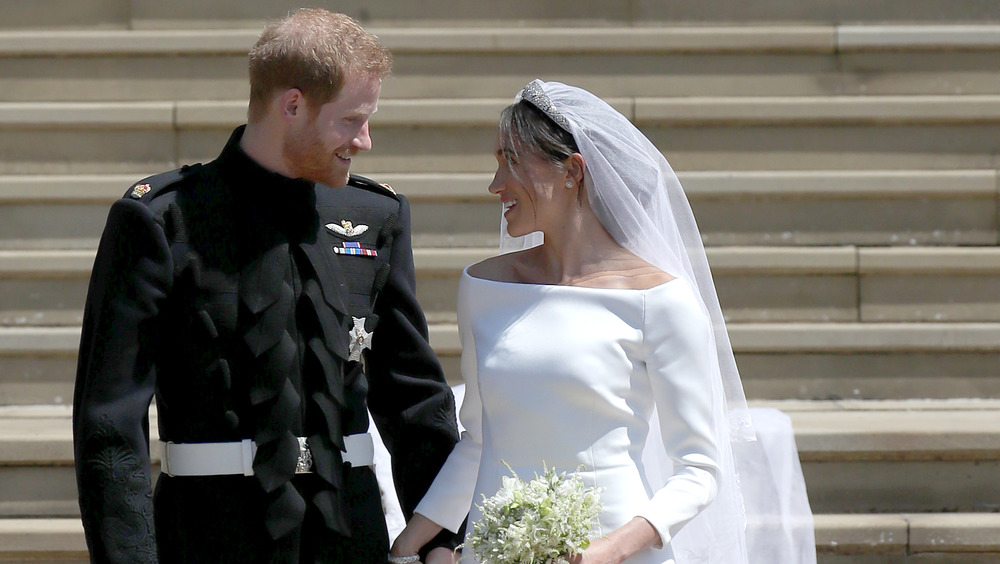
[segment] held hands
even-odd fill
[[[431,550],[424,564],[454,564],[458,561],[454,551],[447,548],[442,547]],[[393,564],[405,561],[409,564],[420,564],[420,561],[416,555],[405,557],[400,557],[390,553],[388,560],[389,564]]]
[[[455,552],[445,547],[441,547],[430,551],[427,557],[426,564],[455,564],[458,559]]]
[[[402,557],[417,554],[421,548],[441,531],[442,527],[416,512],[406,526],[393,543],[389,556]],[[438,548],[431,551],[428,555],[426,564],[451,564],[455,562],[453,552],[446,548]]]

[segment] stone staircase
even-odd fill
[[[630,116],[665,153],[686,187],[704,237],[748,396],[754,404],[779,407],[792,417],[816,523],[817,547],[821,564],[978,564],[1000,561],[1000,217],[1000,5],[992,0],[874,2],[870,0],[654,1],[595,2],[346,0],[335,4],[375,30],[395,54],[395,76],[387,82],[372,127],[375,149],[355,162],[356,171],[390,183],[412,200],[420,298],[431,322],[432,341],[453,383],[460,382],[453,296],[461,267],[496,252],[499,207],[486,190],[494,165],[490,152],[497,112],[532,77],[560,80],[589,88]],[[141,175],[213,158],[246,110],[245,54],[264,21],[295,6],[286,0],[217,3],[191,0],[0,0],[0,402],[0,562],[86,562],[72,469],[70,409],[80,318],[94,252],[109,204]]]

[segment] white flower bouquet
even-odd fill
[[[491,498],[484,497],[483,505],[477,505],[483,517],[474,523],[466,541],[479,562],[494,564],[568,564],[565,556],[580,553],[589,545],[593,525],[601,510],[598,488],[586,488],[577,474],[567,477],[565,472],[557,474],[555,469],[546,468],[543,474],[528,482],[522,481],[509,465],[512,477],[503,476],[501,489]]]

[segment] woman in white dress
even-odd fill
[[[497,173],[489,189],[504,205],[502,234],[506,253],[467,268],[460,279],[458,305],[465,397],[460,414],[465,433],[393,547],[389,562],[411,562],[420,547],[444,528],[458,533],[467,514],[469,524],[480,517],[475,504],[498,490],[509,465],[523,478],[542,473],[543,466],[578,473],[586,485],[601,488],[602,511],[590,547],[570,562],[647,564],[699,562],[734,564],[750,562],[807,562],[808,558],[778,556],[776,549],[760,547],[767,560],[748,557],[744,500],[739,488],[767,478],[757,465],[737,478],[739,462],[732,453],[751,453],[755,437],[699,234],[686,199],[672,170],[658,150],[618,111],[583,89],[533,80],[501,115],[496,144]],[[451,562],[453,554],[439,548],[428,556],[428,562]],[[770,522],[788,520],[768,509]]]

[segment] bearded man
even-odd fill
[[[372,467],[372,437],[367,433],[369,408],[392,455],[397,493],[408,517],[457,440],[454,400],[427,339],[426,321],[416,301],[408,202],[386,186],[349,173],[352,157],[372,147],[369,124],[391,64],[390,55],[374,36],[345,15],[309,8],[269,25],[249,53],[251,93],[247,124],[236,129],[216,160],[149,177],[136,183],[111,208],[94,267],[86,305],[74,400],[74,440],[81,511],[92,562],[385,562],[388,544],[379,491]],[[155,396],[162,469],[153,491],[147,410]]]

